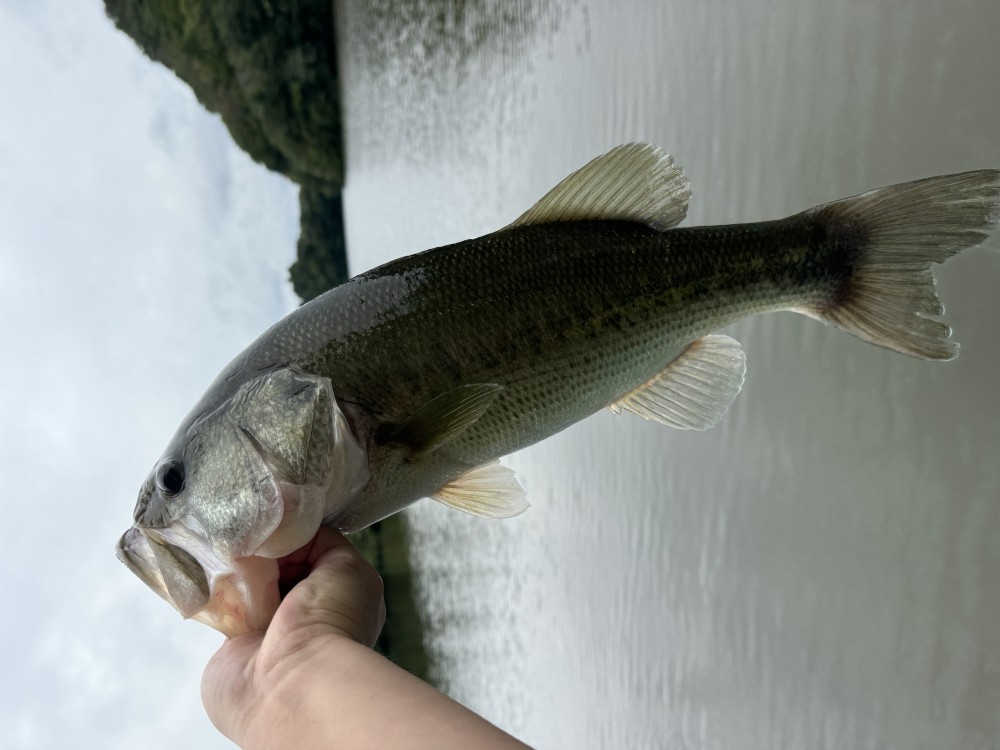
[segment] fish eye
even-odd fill
[[[165,496],[174,496],[180,493],[183,488],[184,482],[184,467],[182,463],[175,460],[163,463],[159,468],[157,472],[156,482],[158,487]]]

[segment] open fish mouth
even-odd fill
[[[202,622],[230,637],[247,632],[265,630],[281,602],[278,584],[279,568],[277,560],[263,557],[244,557],[226,560],[219,557],[193,534],[176,524],[163,529],[149,529],[135,524],[123,534],[116,547],[116,556],[150,588],[171,605],[185,618]]]

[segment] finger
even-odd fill
[[[384,622],[383,584],[379,575],[355,548],[336,532],[321,533],[307,556],[307,563],[311,564],[310,574],[295,587],[281,607],[290,610],[292,622],[286,622],[286,626],[311,628],[317,626],[330,628],[367,646],[373,645]]]
[[[307,544],[288,555],[278,558],[279,570],[279,587],[284,595],[309,574],[318,558],[328,550],[341,546],[351,546],[349,541],[338,531],[321,526],[318,532]]]
[[[307,562],[313,562],[323,552],[336,546],[342,546],[351,544],[346,537],[338,531],[321,525],[316,534],[307,544],[288,555],[278,558],[279,565],[296,564]]]

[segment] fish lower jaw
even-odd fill
[[[207,606],[191,618],[208,625],[231,638],[248,632],[265,631],[280,604],[279,580],[279,567],[276,559],[257,557],[247,557],[234,560],[230,569],[216,573],[210,580],[211,594]]]

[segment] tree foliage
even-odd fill
[[[347,280],[347,267],[343,220],[342,201],[339,194],[331,195],[323,191],[304,187],[300,191],[301,230],[298,242],[297,259],[290,269],[291,282],[296,293],[304,303]]]
[[[190,85],[205,108],[220,114],[238,145],[269,168],[284,174],[304,186],[338,190],[344,180],[332,4],[331,0],[118,0],[104,0],[108,16],[152,58],[166,65]]]

